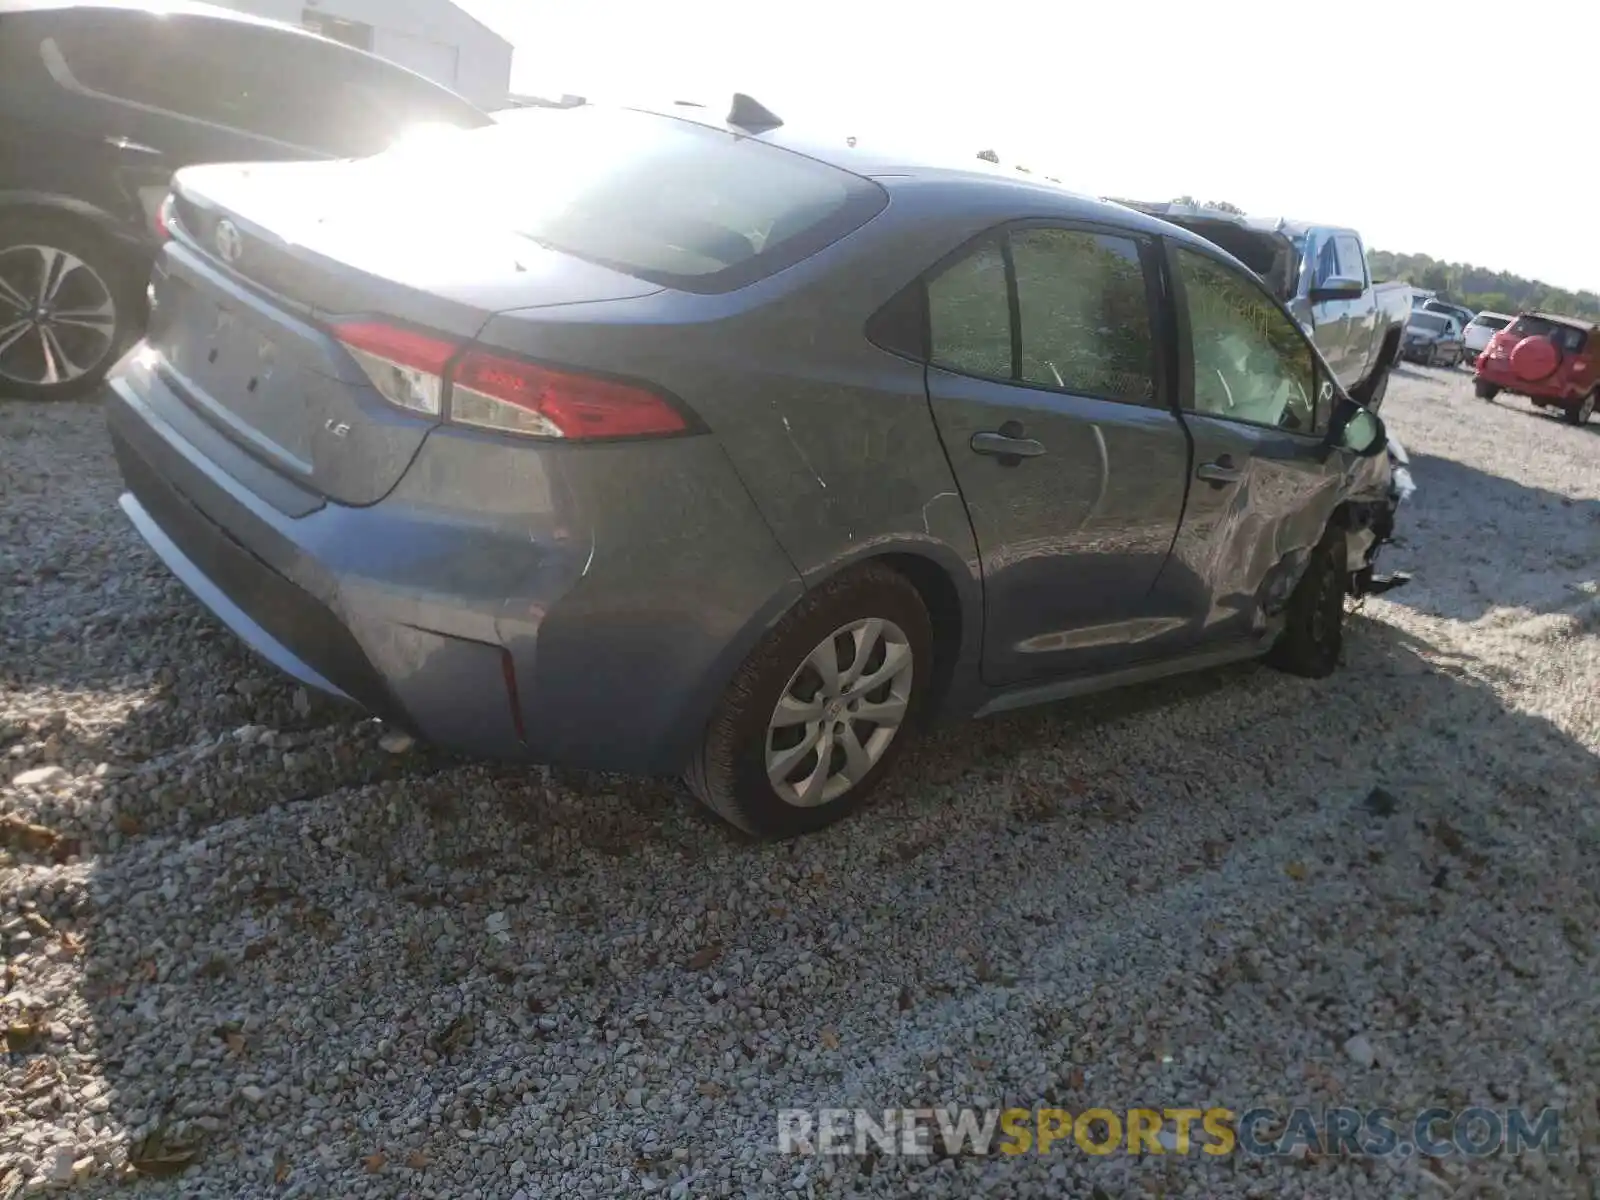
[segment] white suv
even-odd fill
[[[1468,322],[1463,331],[1464,346],[1468,356],[1474,358],[1483,352],[1487,347],[1494,334],[1509,326],[1516,318],[1510,315],[1486,311],[1478,313]]]

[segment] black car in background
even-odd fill
[[[144,323],[146,278],[159,241],[160,210],[173,171],[205,162],[359,157],[382,150],[410,128],[431,123],[476,128],[491,118],[455,94],[395,64],[300,29],[180,0],[0,0],[0,396],[42,399],[69,398],[91,390]]]

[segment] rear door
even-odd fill
[[[1176,622],[1149,607],[1151,589],[1171,548],[1184,503],[1189,449],[1180,420],[1168,403],[1163,330],[1155,288],[1156,246],[1117,228],[1031,223],[990,235],[963,251],[927,282],[931,363],[926,374],[932,411],[973,524],[982,563],[985,592],[984,680],[997,685],[1084,671],[1157,651]]]
[[[1323,436],[1336,393],[1300,329],[1254,278],[1194,248],[1173,246],[1170,259],[1176,295],[1181,357],[1180,400],[1195,444],[1195,477],[1174,552],[1157,588],[1162,606],[1187,612],[1186,639],[1198,645],[1243,640],[1263,631],[1269,616],[1287,599],[1305,552],[1317,543],[1337,502],[1344,461],[1324,450]]]

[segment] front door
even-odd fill
[[[1185,370],[1181,401],[1195,445],[1195,477],[1176,547],[1156,589],[1160,604],[1189,613],[1188,635],[1195,644],[1240,640],[1259,634],[1287,598],[1310,549],[1317,544],[1337,503],[1346,457],[1326,451],[1324,437],[1336,392],[1300,329],[1256,280],[1202,251],[1176,246],[1171,257]]]
[[[929,397],[939,431],[970,515],[982,561],[985,601],[984,680],[995,685],[1079,672],[1159,651],[1181,621],[1149,608],[1150,591],[1171,549],[1183,508],[1188,466],[1188,438],[1167,399],[1151,275],[1156,266],[1155,246],[1118,231],[1030,223],[987,237],[961,254],[927,284],[930,338]]]

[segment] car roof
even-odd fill
[[[21,14],[25,12],[106,11],[126,11],[158,15],[199,16],[284,31],[315,38],[315,33],[295,25],[225,8],[197,0],[0,0],[0,16]]]
[[[721,106],[668,103],[630,103],[618,106],[685,121],[759,140],[872,180],[892,193],[900,187],[944,188],[954,197],[986,196],[984,206],[1014,210],[998,219],[1049,218],[1109,223],[1125,229],[1172,238],[1235,262],[1234,257],[1203,237],[1119,203],[1076,192],[1041,176],[1009,169],[975,156],[968,158],[926,150],[915,150],[865,137],[854,137],[797,122],[768,129],[744,129],[721,117]]]
[[[1524,316],[1529,316],[1554,323],[1564,325],[1582,330],[1586,332],[1592,332],[1596,327],[1595,323],[1581,318],[1565,315],[1540,312],[1520,314]]]
[[[1353,236],[1359,240],[1359,234],[1352,228],[1279,216],[1254,216],[1198,205],[1173,202],[1161,204],[1140,204],[1139,209],[1159,216],[1195,218],[1228,223],[1255,231],[1281,234],[1293,240],[1302,239],[1314,229],[1326,234]]]

